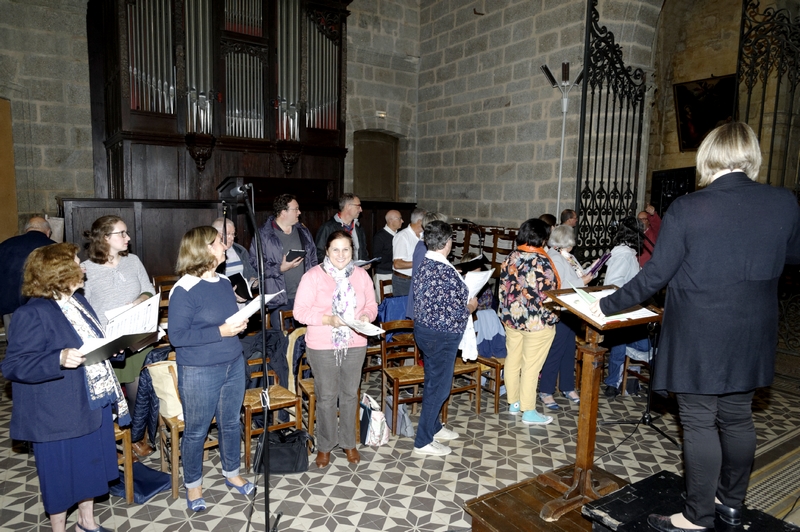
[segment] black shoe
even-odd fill
[[[618,396],[620,392],[618,388],[616,387],[606,385],[604,392],[604,395],[608,398],[614,398]]]
[[[650,527],[660,532],[714,532],[714,528],[689,529],[677,527],[672,524],[671,520],[671,516],[667,516],[654,514],[650,514],[647,519],[647,521]]]
[[[724,504],[715,502],[715,515],[723,522],[731,526],[741,526],[741,508],[735,508],[724,505]],[[681,493],[682,500],[686,500],[687,496],[686,490]]]
[[[741,526],[741,509],[727,506],[721,503],[715,503],[715,515],[723,522],[732,526]]]

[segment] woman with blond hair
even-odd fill
[[[206,510],[206,503],[202,495],[203,445],[213,418],[217,423],[222,470],[226,485],[247,496],[255,486],[240,476],[240,440],[239,417],[245,390],[245,371],[242,345],[237,335],[246,328],[247,320],[235,323],[225,321],[238,310],[232,285],[226,277],[215,272],[217,266],[225,260],[225,248],[216,229],[209,225],[190,229],[182,238],[175,272],[181,277],[170,292],[169,313],[169,335],[171,344],[175,347],[178,372],[178,389],[183,408],[185,427],[181,448],[188,509],[196,512]]]
[[[661,340],[652,381],[653,391],[666,390],[676,394],[684,437],[684,464],[687,496],[682,512],[669,516],[651,514],[647,520],[652,528],[664,532],[714,530],[715,516],[731,526],[741,525],[741,512],[757,442],[751,410],[754,389],[772,384],[778,331],[778,282],[786,263],[800,263],[800,209],[790,191],[757,183],[761,154],[757,138],[748,124],[732,122],[716,128],[704,140],[697,153],[697,166],[704,189],[676,199],[665,214],[653,254],[640,273],[618,291],[594,304],[594,312],[609,315],[641,302],[667,285],[667,292]]]

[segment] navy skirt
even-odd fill
[[[119,477],[117,457],[111,406],[103,407],[101,426],[96,431],[80,437],[50,442],[38,442],[33,444],[33,449],[44,507],[46,512],[51,515],[64,512],[77,503],[109,493],[108,484]]]

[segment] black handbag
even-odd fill
[[[257,473],[264,473],[263,458],[264,439],[266,435],[269,446],[269,473],[280,475],[307,472],[309,464],[308,460],[309,452],[315,452],[314,439],[305,430],[284,429],[276,431],[265,432],[260,435],[254,460],[254,468]]]

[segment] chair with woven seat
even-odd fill
[[[273,416],[273,424],[269,425],[270,431],[293,427],[299,430],[302,426],[300,397],[295,393],[281,386],[279,378],[273,370],[267,370],[267,379],[272,381],[268,388],[269,402],[269,411],[275,411],[294,407],[295,419],[284,422],[279,422],[277,412]],[[242,408],[245,470],[249,472],[251,463],[251,448],[252,438],[265,432],[263,427],[253,427],[253,414],[265,412],[261,402],[261,388],[246,389]],[[253,378],[264,377],[263,368],[250,372]],[[262,360],[248,360],[248,366],[262,366]]]
[[[420,385],[424,384],[424,368],[419,365],[420,357],[418,348],[413,338],[413,328],[414,324],[412,320],[397,320],[381,323],[381,327],[385,332],[381,337],[381,357],[382,369],[381,406],[386,405],[386,395],[392,395],[392,420],[397,420],[399,404],[412,404],[412,410],[417,403],[421,403]],[[443,406],[442,422],[446,424],[448,399]],[[392,434],[396,434],[397,423],[395,421],[392,425]],[[410,393],[405,397],[400,396],[401,390]],[[391,340],[385,340],[391,333]],[[412,365],[403,365],[409,361]]]
[[[161,471],[171,473],[172,497],[177,499],[179,490],[180,448],[179,439],[185,428],[182,416],[176,416],[168,417],[159,412],[158,427]],[[204,461],[208,459],[208,450],[219,445],[219,441],[209,435],[204,443]],[[180,400],[177,383],[177,375],[174,365],[169,365],[168,370],[173,380],[175,396]],[[152,375],[155,364],[150,366]]]
[[[114,425],[115,441],[121,442],[121,454],[118,458],[118,464],[123,466],[125,489],[125,496],[127,504],[133,504],[134,500],[133,471],[133,464],[134,460],[131,437],[131,431],[130,427],[122,428],[115,421]]]

